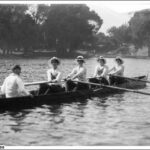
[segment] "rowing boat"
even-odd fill
[[[40,106],[46,104],[46,105],[50,105],[57,104],[74,102],[84,100],[92,96],[103,95],[103,96],[106,95],[113,93],[119,92],[119,90],[106,88],[102,87],[101,88],[99,87],[100,88],[84,90],[67,92],[52,93],[47,95],[35,95],[32,97],[28,96],[24,97],[10,98],[5,98],[1,97],[0,100],[0,111],[11,110],[25,109],[28,108]],[[143,88],[146,86],[146,82],[143,82],[131,80],[127,78],[123,77],[117,77],[119,81],[120,79],[118,78],[121,78],[122,82],[121,84],[116,84],[117,87],[123,87],[132,89]],[[141,76],[139,77],[135,77],[135,79],[147,80],[147,77],[145,76]]]

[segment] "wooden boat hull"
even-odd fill
[[[85,91],[68,92],[54,93],[56,94],[43,95],[31,97],[26,97],[8,98],[1,98],[0,101],[0,111],[9,110],[13,110],[24,109],[34,107],[40,106],[45,104],[48,105],[55,105],[63,103],[67,103],[79,101],[86,101],[84,100],[92,95],[93,95],[93,91],[89,90],[83,90]]]
[[[98,88],[100,89],[90,90],[86,90],[71,92],[66,92],[54,93],[47,95],[41,95],[32,97],[26,96],[28,97],[7,98],[0,98],[0,111],[10,110],[14,110],[23,109],[34,107],[44,105],[44,104],[49,105],[57,104],[74,102],[79,101],[84,101],[92,96],[102,96],[118,92],[121,92],[118,90],[114,90],[106,88]],[[128,79],[125,79],[123,84],[117,85],[118,87],[133,88],[143,88],[147,85],[146,84],[145,82],[140,82],[132,81]],[[146,76],[141,76],[143,77],[137,77],[143,80],[147,80]]]
[[[116,84],[116,86],[124,88],[133,89],[140,89],[146,87],[146,82],[140,81],[138,80],[145,80],[146,81],[147,80],[147,76],[138,76],[140,77],[135,77],[132,79],[136,79],[139,81],[134,80],[124,77],[117,77],[118,80],[121,79],[123,83],[120,84]]]

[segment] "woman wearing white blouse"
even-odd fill
[[[111,75],[116,75],[116,76],[124,76],[124,65],[123,64],[124,63],[123,59],[119,57],[117,57],[115,58],[116,65],[112,68],[109,70],[109,73],[111,73]],[[112,72],[112,73],[111,72]]]
[[[51,58],[48,62],[48,65],[52,67],[51,68],[47,70],[47,76],[49,83],[50,84],[44,84],[40,85],[40,89],[39,92],[40,94],[47,93],[45,94],[59,92],[63,90],[61,83],[62,75],[58,68],[59,64],[60,66],[60,60],[56,57]]]
[[[111,69],[109,70],[110,78],[109,76],[110,84],[120,84],[124,82],[124,79],[120,77],[123,77],[124,76],[124,72],[125,68],[123,64],[124,64],[124,62],[122,58],[118,57],[116,57],[115,60],[116,65]]]
[[[67,79],[66,77],[67,81],[66,85],[67,91],[74,90],[74,91],[82,89],[87,89],[88,87],[87,85],[82,83],[83,84],[79,83],[75,83],[75,82],[71,80],[86,81],[86,77],[87,71],[84,65],[85,61],[84,62],[84,57],[82,56],[78,56],[76,59],[77,63],[77,67],[75,67],[72,71],[67,77]]]
[[[103,56],[99,56],[97,60],[98,64],[95,69],[95,71],[93,77],[89,79],[90,82],[104,84],[108,84],[107,76],[108,78],[107,74],[108,76],[108,66],[106,64],[106,60]]]
[[[58,65],[60,64],[60,60],[59,62],[58,58],[54,57],[50,60],[49,64],[51,64],[52,68],[48,69],[47,72],[47,77],[49,82],[50,80],[50,84],[51,86],[54,82],[55,85],[61,85],[61,81],[62,77],[61,79],[61,73],[58,69]]]

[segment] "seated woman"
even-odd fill
[[[90,82],[103,84],[108,85],[109,84],[107,79],[108,71],[108,66],[106,64],[106,59],[102,56],[100,56],[97,60],[98,64],[95,69],[95,72],[93,78],[90,78],[89,81]],[[92,87],[94,87],[93,85]]]
[[[74,80],[81,81],[85,82],[86,80],[86,75],[87,71],[85,67],[84,66],[85,60],[84,62],[84,57],[82,56],[78,56],[76,59],[77,63],[77,67],[74,68],[71,73],[67,76],[66,81],[67,79],[66,83],[66,87],[67,91],[72,91],[72,90],[74,91],[84,89],[88,89],[88,85],[83,83],[78,83],[71,80]]]
[[[124,75],[124,70],[125,68],[123,64],[124,62],[122,58],[118,57],[116,57],[115,60],[116,65],[111,69],[109,70],[110,78],[109,76],[110,84],[119,84],[123,83],[124,79],[120,77],[123,77]]]
[[[47,73],[48,81],[51,83],[47,84],[44,84],[40,85],[40,92],[38,93],[43,94],[54,93],[62,91],[63,89],[61,85],[61,80],[62,76],[60,70],[59,72],[58,67],[60,64],[60,60],[56,57],[51,58],[48,62],[48,65],[53,67],[49,69],[48,68]]]

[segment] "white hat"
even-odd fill
[[[82,61],[85,62],[84,57],[82,56],[77,56],[76,60],[78,61]]]

